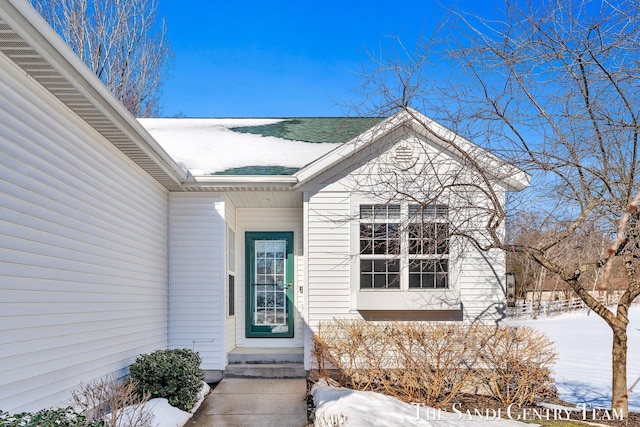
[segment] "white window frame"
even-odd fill
[[[401,239],[400,260],[401,280],[400,287],[383,289],[378,288],[360,289],[360,205],[401,204],[401,223],[403,227],[407,226],[409,207],[409,202],[383,202],[358,195],[352,195],[350,199],[351,211],[351,267],[350,306],[353,313],[366,310],[379,311],[400,310],[404,311],[421,310],[462,310],[460,291],[459,273],[456,264],[452,261],[457,250],[453,241],[449,238],[448,270],[447,274],[448,288],[409,288],[409,261],[408,246],[409,240],[407,232],[401,232]],[[434,255],[422,255],[418,258],[434,258]],[[448,217],[449,231],[453,228]]]

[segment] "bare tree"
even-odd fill
[[[159,112],[159,92],[162,84],[166,78],[172,59],[172,51],[168,43],[164,20],[156,29],[155,25],[157,6],[157,0],[31,0],[37,10],[134,116],[146,118]]]
[[[532,175],[532,189],[508,200],[512,207],[532,212],[542,218],[540,240],[511,242],[502,231],[508,218],[501,205],[494,172],[476,161],[456,139],[446,141],[478,178],[471,184],[486,197],[483,240],[462,229],[458,231],[483,250],[500,249],[522,253],[566,284],[610,326],[613,334],[612,357],[612,408],[627,414],[628,396],[626,377],[628,309],[640,293],[640,282],[637,276],[640,242],[640,217],[637,198],[639,165],[640,45],[640,3],[628,0],[512,2],[506,0],[504,14],[491,19],[452,10],[451,19],[434,38],[425,40],[412,52],[402,45],[390,55],[372,57],[374,66],[366,70],[363,90],[367,99],[358,113],[385,114],[400,109],[411,112],[410,106],[427,114],[460,134],[488,147]],[[610,309],[592,296],[594,271],[602,277],[602,287],[606,288],[610,280],[610,267],[617,259],[624,268],[627,283],[615,307]],[[595,225],[607,235],[613,246],[590,253],[573,250],[586,229]],[[394,185],[400,192],[417,178],[406,172]],[[574,255],[571,262],[557,255],[568,251]],[[429,132],[430,123],[424,123],[425,132]]]

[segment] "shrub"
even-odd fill
[[[549,368],[556,356],[547,337],[531,328],[516,328],[444,323],[388,322],[370,322],[359,320],[335,320],[321,325],[314,339],[314,355],[319,376],[335,378],[341,385],[354,389],[376,391],[397,397],[408,402],[419,402],[434,406],[444,406],[463,392],[478,392],[490,395],[503,403],[530,403],[536,397],[553,391]]]
[[[103,427],[107,425],[101,420],[88,421],[85,416],[75,411],[70,407],[57,409],[46,409],[36,412],[24,412],[13,415],[8,414],[10,413],[0,411],[0,426],[5,427],[41,427],[45,426],[68,427]]]
[[[130,367],[130,379],[137,387],[139,392],[149,394],[150,398],[162,397],[167,399],[171,405],[183,410],[187,411],[196,403],[198,394],[202,386],[203,373],[200,367],[201,359],[198,354],[188,349],[174,349],[172,350],[159,350],[149,354],[140,355]]]
[[[556,356],[551,342],[545,335],[530,327],[522,326],[495,329],[493,334],[486,334],[479,337],[477,351],[483,367],[481,374],[483,378],[481,382],[487,387],[488,393],[506,405],[514,403],[521,404],[532,404],[536,398],[545,397],[557,397],[549,369]]]
[[[90,419],[105,419],[104,425],[110,427],[148,427],[153,425],[154,414],[144,406],[150,396],[148,394],[138,393],[134,384],[129,381],[120,381],[112,377],[106,377],[87,383],[82,384],[72,391],[72,406],[79,409]]]

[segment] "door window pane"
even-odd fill
[[[286,282],[286,258],[287,240],[282,240],[254,240],[255,266],[255,325],[260,326],[286,325],[286,290],[284,286]]]

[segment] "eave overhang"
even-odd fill
[[[240,175],[236,176],[230,175],[207,175],[191,176],[191,174],[183,185],[183,190],[188,191],[289,191],[293,189],[299,180],[294,176],[268,175]]]
[[[9,58],[31,78],[37,82],[132,160],[168,190],[172,191],[181,190],[186,173],[160,146],[104,85],[85,65],[36,11],[25,0],[0,0],[0,51]]]

